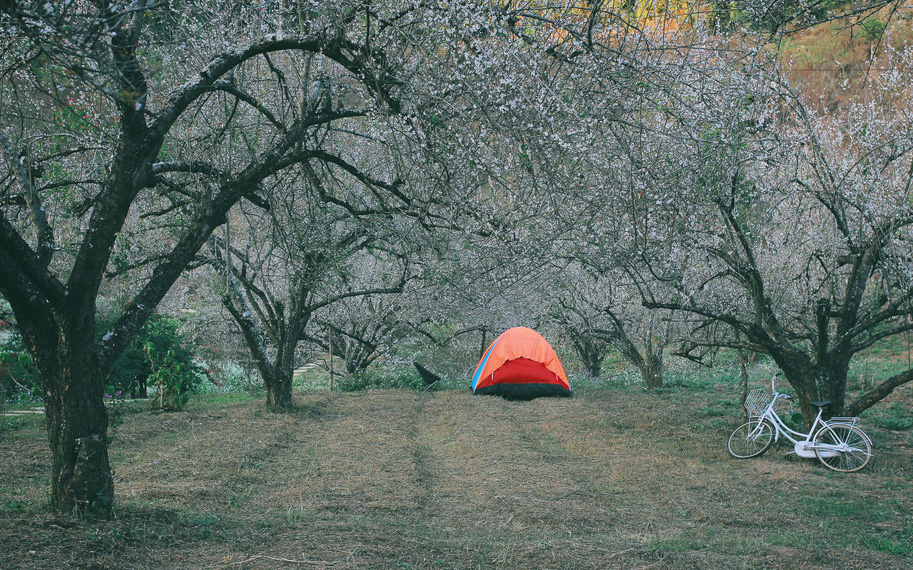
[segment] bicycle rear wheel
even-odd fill
[[[866,466],[871,457],[871,442],[867,435],[857,427],[846,424],[832,424],[821,429],[816,435],[814,441],[816,455],[823,464],[834,470],[844,472],[856,472]],[[816,446],[829,446],[821,449]]]
[[[736,428],[729,437],[728,444],[728,451],[731,456],[742,459],[760,456],[767,451],[774,441],[774,430],[768,422],[762,421],[759,426],[758,420],[751,420]]]

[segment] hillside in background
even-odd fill
[[[781,60],[788,70],[791,83],[820,111],[837,112],[850,100],[855,97],[864,96],[870,85],[872,67],[891,66],[888,53],[893,50],[902,51],[910,48],[913,43],[913,2],[908,2],[894,12],[884,9],[875,16],[862,21],[844,20],[829,22],[790,35],[780,44]]]

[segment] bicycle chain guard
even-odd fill
[[[814,448],[814,443],[810,441],[808,442],[799,442],[794,445],[794,450],[795,454],[801,457],[808,458],[815,458],[816,454]]]

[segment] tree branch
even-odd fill
[[[37,238],[38,244],[36,255],[39,262],[45,267],[49,265],[56,246],[53,230],[49,224],[47,214],[40,200],[31,175],[30,157],[27,151],[17,157],[13,147],[5,136],[0,132],[0,145],[7,156],[22,187],[25,199],[31,218],[37,229]]]
[[[896,388],[913,380],[913,368],[893,376],[870,390],[866,392],[846,408],[845,412],[850,416],[857,416],[887,396]]]

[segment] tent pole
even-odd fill
[[[334,372],[333,361],[332,338],[332,329],[328,326],[328,348],[329,370],[329,389],[332,393],[333,387]]]

